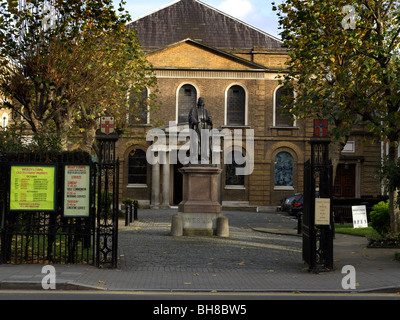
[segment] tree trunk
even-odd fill
[[[389,203],[390,215],[391,231],[393,235],[397,235],[399,231],[399,217],[400,213],[399,209],[396,204],[397,195],[398,191],[397,190],[393,192],[389,192]],[[392,164],[393,163],[397,161],[397,148],[395,147],[391,144],[389,147],[389,160]]]
[[[336,175],[338,165],[340,161],[340,156],[343,149],[347,142],[348,138],[347,135],[345,141],[346,142],[339,141],[333,142],[331,143],[330,152],[330,158],[332,161],[333,171],[332,182],[334,185],[335,181]]]
[[[80,147],[78,148],[82,151],[89,153],[91,153],[94,141],[95,141],[97,127],[97,122],[94,123],[96,124],[91,124],[90,128],[87,128],[83,133],[82,141]]]
[[[71,123],[71,116],[69,111],[68,110],[64,112],[60,112],[55,115],[54,120],[57,130],[60,133],[62,150],[67,152],[68,148],[68,136],[70,131]]]

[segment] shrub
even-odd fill
[[[390,232],[390,217],[389,204],[389,200],[385,202],[383,201],[382,201],[375,205],[374,205],[370,214],[371,221],[371,225],[381,236],[385,236],[386,234]]]

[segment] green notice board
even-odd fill
[[[15,211],[55,211],[56,207],[55,201],[56,177],[56,166],[43,166],[21,165],[17,166],[11,166],[10,201],[10,210]]]

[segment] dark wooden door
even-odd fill
[[[355,167],[357,166],[351,164],[347,165],[343,164],[339,164],[337,170],[334,187],[334,197],[343,197],[348,198],[355,197]]]

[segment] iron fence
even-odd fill
[[[89,154],[80,152],[63,152],[61,153],[17,153],[1,154],[0,159],[1,219],[1,249],[0,262],[16,264],[29,263],[66,263],[94,264],[95,254],[95,221],[96,167]],[[10,211],[10,166],[13,164],[38,165],[38,164],[55,165],[57,178],[55,188],[55,210],[50,212],[30,211]],[[88,217],[65,217],[63,213],[64,177],[64,168],[65,164],[84,164],[90,166],[90,211]]]

